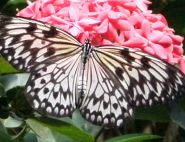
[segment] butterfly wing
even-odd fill
[[[41,22],[29,19],[17,17],[12,17],[1,15],[0,16],[0,51],[1,55],[7,59],[16,69],[23,70],[29,72],[35,66],[41,62],[46,62],[53,59],[60,58],[60,56],[63,56],[67,54],[70,54],[70,52],[75,52],[74,50],[82,44],[77,41],[77,40],[67,33],[53,26],[48,25]]]
[[[47,114],[53,116],[67,116],[71,115],[74,110],[75,110],[77,102],[76,99],[77,89],[77,85],[79,73],[81,69],[81,55],[79,54],[70,54],[70,56],[66,56],[57,61],[46,62],[39,64],[31,74],[27,84],[26,92],[26,96],[29,102],[33,108],[43,114]]]
[[[79,68],[81,52],[82,52],[81,45],[77,40],[70,35],[65,32],[54,27],[34,20],[16,17],[11,17],[0,15],[0,52],[4,58],[6,58],[16,69],[23,70],[30,73],[30,77],[27,83],[26,88],[26,97],[31,105],[34,109],[43,113],[50,114],[56,116],[69,116],[76,107],[75,92],[76,82]]]
[[[137,106],[150,106],[156,103],[164,103],[169,100],[173,100],[175,97],[180,96],[185,92],[185,79],[183,74],[175,67],[156,58],[142,52],[132,49],[122,47],[112,46],[101,46],[103,47],[94,48],[90,57],[86,72],[87,78],[87,95],[85,96],[80,109],[84,117],[90,121],[97,124],[102,124],[110,126],[118,126],[122,125],[126,117],[132,116],[133,108]]]
[[[127,93],[123,91],[124,90],[118,86],[122,86],[120,84],[115,77],[113,73],[109,71],[107,67],[103,64],[100,64],[98,60],[95,57],[97,56],[92,53],[88,63],[87,64],[87,69],[85,74],[87,75],[86,91],[86,95],[84,95],[83,101],[80,108],[82,115],[88,120],[94,123],[94,124],[103,125],[107,125],[111,126],[120,125],[124,122],[123,118],[131,117],[132,113],[132,109],[128,103],[128,98]]]

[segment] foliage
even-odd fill
[[[93,125],[84,120],[77,110],[71,118],[63,118],[59,119],[53,118],[46,118],[32,111],[24,96],[24,87],[28,78],[29,74],[20,73],[10,66],[5,60],[1,58],[0,61],[0,122],[0,140],[4,142],[40,142],[44,141],[49,142],[57,142],[61,141],[68,142],[91,142],[95,141],[100,142],[104,141],[109,142],[127,142],[160,141],[167,142],[171,137],[171,141],[185,141],[185,135],[185,99],[181,99],[178,104],[170,103],[170,105],[156,106],[149,108],[138,108],[135,112],[135,119],[130,121],[124,128],[116,129],[108,129]],[[178,33],[185,36],[185,21],[181,20],[185,18],[185,0],[170,0],[162,1],[154,0],[151,8],[158,12],[163,13],[168,20],[171,27],[175,28]],[[17,8],[21,9],[26,4],[24,0],[5,0],[0,5],[2,14],[14,15]],[[171,129],[176,135],[168,134]],[[123,136],[117,136],[121,134]]]

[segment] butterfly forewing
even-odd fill
[[[70,55],[71,52],[81,45],[77,40],[65,32],[54,27],[37,21],[23,18],[11,17],[0,15],[0,51],[3,56],[16,68],[20,70],[28,71],[28,72],[38,64],[42,62],[45,62],[53,59],[58,58],[58,56]]]
[[[180,72],[177,68],[156,58],[137,50],[122,47],[110,46],[103,46],[95,49],[96,52],[99,59],[95,59],[101,61],[100,65],[106,66],[109,71],[113,73],[115,79],[111,79],[120,83],[117,87],[122,89],[129,99],[127,100],[131,106],[150,106],[156,103],[164,103],[169,100],[173,100],[175,97],[180,96],[185,92],[185,81],[184,74]]]

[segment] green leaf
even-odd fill
[[[163,9],[163,13],[165,13],[165,16],[170,26],[171,27],[175,28],[176,32],[182,35],[182,36],[185,35],[185,13],[184,15],[185,11],[185,1],[183,0],[176,0],[171,2]]]
[[[24,139],[24,142],[38,142],[36,135],[33,133],[30,132],[26,134],[23,139]]]
[[[0,97],[4,96],[5,94],[4,86],[0,83]]]
[[[62,139],[62,142],[76,142],[76,141],[72,139],[67,136],[57,132],[52,132],[53,135],[56,141],[56,142],[60,142]],[[40,142],[40,141],[39,140],[39,142]],[[45,142],[45,141],[44,140],[44,142]]]
[[[84,131],[88,132],[89,133],[94,136],[96,136],[99,132],[101,128],[101,126],[94,125],[88,121],[84,119],[79,111],[80,110],[76,110],[76,112],[75,110],[72,116],[72,123],[69,124],[72,124]]]
[[[5,142],[11,142],[11,139],[6,130],[2,124],[0,120],[0,141]]]
[[[37,139],[39,139],[39,141],[54,142],[55,142],[55,139],[53,135],[52,136],[52,131],[48,128],[42,124],[32,119],[28,119],[27,121],[26,119],[27,124],[37,136]]]
[[[12,73],[17,72],[16,69],[15,69],[7,62],[2,58],[0,56],[0,68],[1,66],[0,71],[0,75],[3,74],[8,73]]]
[[[148,120],[158,122],[168,122],[170,121],[170,117],[167,109],[164,105],[156,105],[158,106],[154,106],[150,108],[144,108],[140,107],[136,109],[134,117],[136,119],[144,120]]]
[[[6,0],[6,3],[5,1],[1,7],[0,11],[3,13],[10,15],[15,15],[16,11],[16,9],[21,9],[25,7],[26,7],[27,4],[25,0]]]
[[[70,138],[76,142],[92,142],[94,141],[94,137],[83,131],[73,126],[58,120],[46,118],[38,119],[30,119],[26,120],[27,123],[36,134],[40,136],[38,137],[45,138],[45,140],[48,140],[53,141],[55,135],[51,134],[56,132],[62,135],[64,135]]]
[[[18,120],[11,117],[8,117],[8,118],[4,120],[4,126],[7,128],[15,128],[20,127],[23,123],[23,121]]]
[[[11,142],[11,140],[9,136],[4,133],[0,131],[0,140],[3,142]]]
[[[21,73],[19,74],[11,74],[3,76],[0,77],[0,83],[3,84],[3,85],[5,89],[5,91],[6,91],[18,86],[25,86],[26,83],[28,79],[29,75],[30,74],[25,73]]]
[[[161,139],[161,137],[156,135],[146,134],[127,134],[129,135],[120,136],[113,138],[110,139],[105,142],[142,142],[146,141],[145,142],[150,140]]]

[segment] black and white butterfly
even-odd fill
[[[124,124],[125,119],[133,115],[133,109],[138,106],[150,106],[157,103],[164,103],[177,97],[185,93],[185,75],[175,67],[167,63],[140,51],[120,46],[105,46],[93,47],[88,39],[82,44],[69,34],[53,26],[29,19],[17,17],[11,17],[0,15],[0,53],[5,58],[16,68],[31,73],[26,86],[26,97],[31,106],[40,113],[57,117],[62,116],[70,116],[75,109],[79,109],[84,118],[95,124],[111,126],[119,126]]]

